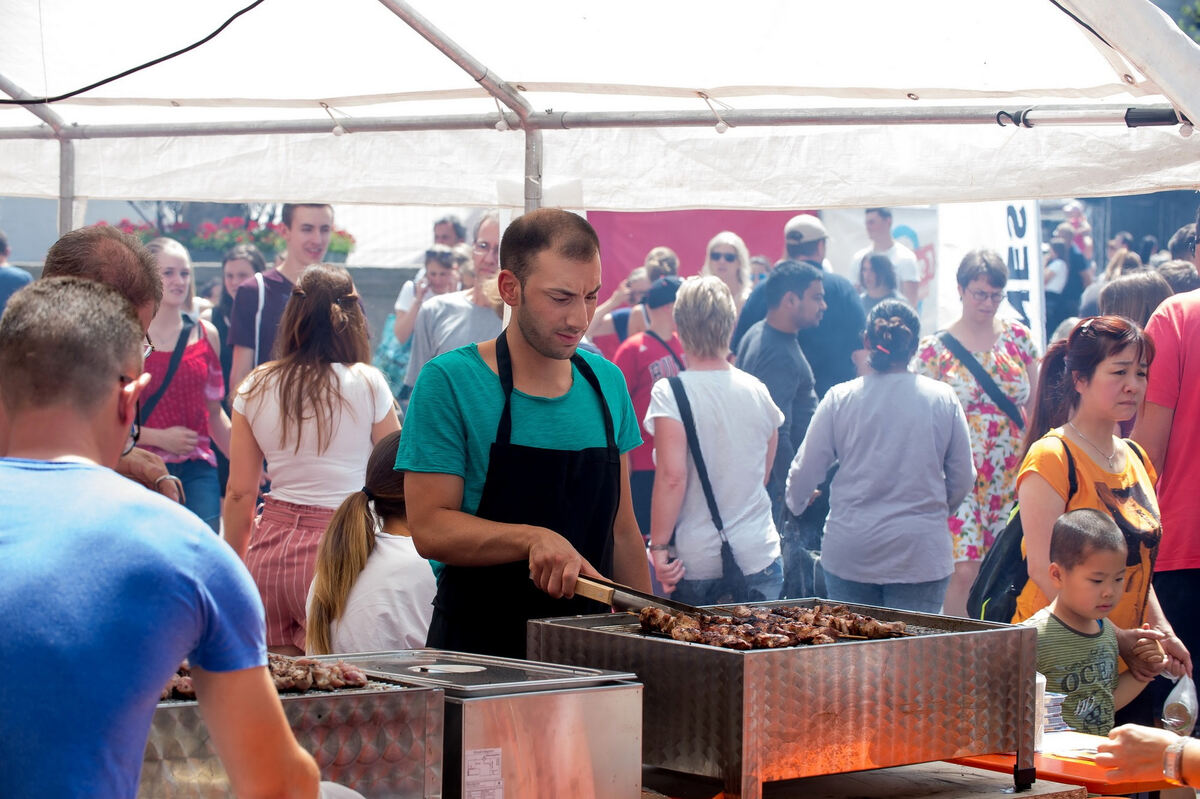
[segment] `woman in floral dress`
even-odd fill
[[[1020,462],[1020,451],[1024,430],[1005,414],[937,333],[922,340],[914,364],[916,372],[951,385],[960,399],[970,429],[974,464],[977,471],[976,486],[948,520],[954,546],[955,568],[942,610],[948,615],[966,616],[966,599],[984,555],[1006,523],[1014,502],[1014,481]],[[963,307],[962,316],[945,330],[966,348],[1024,417],[1036,382],[1039,353],[1028,327],[997,317],[1008,275],[1004,261],[992,250],[975,250],[964,256],[957,273],[958,290]]]

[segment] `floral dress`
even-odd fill
[[[964,410],[970,431],[974,466],[977,472],[976,486],[948,520],[954,544],[953,557],[956,562],[981,560],[1007,522],[1015,500],[1015,478],[1020,462],[1020,448],[1023,432],[993,401],[971,373],[944,345],[937,335],[922,338],[913,365],[917,373],[949,384],[955,391]],[[1009,322],[990,351],[972,353],[1004,393],[1019,407],[1025,405],[1031,391],[1026,368],[1040,356],[1029,329],[1018,323]]]

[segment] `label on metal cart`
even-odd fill
[[[504,783],[502,775],[502,748],[497,748],[467,750],[465,757],[464,789],[463,794],[464,799],[504,799]]]

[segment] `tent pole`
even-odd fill
[[[525,130],[525,172],[524,183],[525,213],[535,210],[541,207],[543,197],[542,174],[543,148],[542,130],[535,128]]]
[[[1018,118],[1037,125],[1175,125],[1181,121],[1168,104],[1131,107],[1055,105],[1005,109],[986,107],[819,109],[759,109],[723,111],[722,117],[732,126],[753,127],[788,126],[837,126],[951,124],[996,126],[1000,114],[1005,125],[1018,124]],[[225,135],[319,134],[331,132],[331,122],[326,118],[317,120],[228,122],[165,124],[70,125],[57,133],[44,126],[21,128],[0,128],[0,140],[142,138]],[[711,112],[673,111],[611,112],[533,112],[522,122],[526,130],[563,130],[589,128],[652,127],[713,127]],[[501,117],[494,113],[486,114],[409,117],[354,118],[341,121],[348,133],[492,129]]]
[[[523,122],[532,110],[532,106],[510,85],[496,76],[490,70],[403,0],[379,0],[381,4],[404,21],[414,30],[465,71],[488,92],[514,111]]]
[[[58,230],[60,237],[74,228],[73,209],[74,211],[76,173],[75,166],[75,149],[73,140],[64,138],[60,140],[59,177]]]
[[[66,125],[65,121],[56,113],[43,103],[23,106],[29,112],[50,126],[56,136],[62,133]],[[0,90],[16,100],[30,100],[34,97],[14,83],[5,76],[0,73]]]

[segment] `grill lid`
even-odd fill
[[[372,677],[444,689],[447,695],[467,698],[588,687],[622,681],[639,679],[634,673],[610,671],[431,649],[367,653],[340,657],[346,662],[354,664]]]

